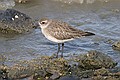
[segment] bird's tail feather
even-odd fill
[[[81,36],[91,36],[96,34],[89,32],[88,32],[84,32],[86,33]]]

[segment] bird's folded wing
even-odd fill
[[[82,37],[82,35],[87,34],[81,30],[75,29],[77,28],[72,27],[67,24],[62,25],[64,24],[58,24],[58,25],[53,27],[52,25],[52,28],[49,28],[49,31],[48,31],[50,35],[55,37],[56,39],[63,40],[77,38]]]

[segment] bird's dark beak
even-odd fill
[[[40,26],[38,21],[34,21],[33,26],[35,28],[39,28],[39,26]]]

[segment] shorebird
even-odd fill
[[[42,19],[38,21],[39,25],[41,29],[42,33],[47,39],[56,43],[58,43],[58,49],[56,57],[58,57],[58,53],[60,52],[60,44],[62,44],[62,50],[61,53],[62,51],[61,56],[62,58],[63,56],[64,42],[70,41],[75,39],[78,38],[86,36],[96,35],[93,33],[89,32],[85,32],[81,30],[75,28],[69,25],[68,23],[56,20],[46,18],[42,18]]]

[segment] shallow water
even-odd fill
[[[14,0],[0,0],[0,10],[4,10],[8,8],[11,8],[16,5],[15,4]]]
[[[15,4],[17,5],[13,8],[31,16],[33,19],[37,20],[43,17],[45,17],[62,20],[79,29],[92,32],[96,34],[97,35],[89,37],[78,39],[65,43],[65,47],[64,54],[66,56],[70,54],[79,54],[84,53],[90,50],[96,50],[100,51],[109,55],[119,63],[119,67],[120,65],[120,52],[118,51],[113,50],[111,46],[113,44],[111,43],[120,39],[120,4],[119,6],[120,2],[119,0],[112,0],[107,3],[97,1],[91,4],[81,4],[77,3],[67,4],[57,1],[43,0],[36,0],[33,2],[31,2],[27,4]],[[50,41],[45,38],[42,34],[40,30],[41,29],[37,29],[32,32],[32,33],[24,35],[5,35],[1,34],[0,37],[0,53],[6,55],[9,61],[14,60],[27,60],[32,59],[40,55],[51,55],[56,53],[57,51],[57,44]]]

